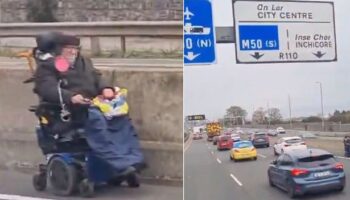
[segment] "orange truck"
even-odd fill
[[[206,124],[207,134],[208,137],[207,138],[208,141],[212,141],[214,136],[219,136],[222,128],[221,129],[221,124],[218,122],[211,122]]]

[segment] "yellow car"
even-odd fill
[[[257,160],[257,152],[251,141],[236,141],[238,142],[234,142],[233,147],[230,152],[230,159],[235,161],[245,159],[252,159]]]

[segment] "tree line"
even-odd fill
[[[290,119],[284,120],[280,111],[280,109],[274,107],[267,109],[260,107],[253,112],[252,119],[251,121],[246,121],[247,111],[239,106],[232,106],[227,109],[225,114],[223,118],[219,119],[219,121],[226,126],[230,126],[248,124],[252,123],[259,124],[269,124],[267,123],[274,124],[288,123]],[[329,114],[329,117],[326,118],[325,121],[341,123],[350,123],[350,111],[344,111],[335,110],[334,114]],[[307,117],[301,118],[301,122],[308,123],[317,122],[321,122],[323,119],[319,116],[311,116]]]

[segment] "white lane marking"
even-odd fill
[[[266,158],[266,156],[262,154],[256,154],[259,156],[263,158]]]
[[[231,178],[233,178],[236,183],[240,186],[242,186],[242,183],[232,174],[230,174]]]
[[[217,161],[220,165],[222,163],[220,159],[217,158]]]
[[[191,145],[193,140],[191,136],[190,137],[186,143],[184,145],[185,147],[184,152],[186,152],[189,148]]]
[[[350,160],[350,158],[346,157],[339,156],[335,156],[338,158]]]
[[[33,197],[24,196],[16,195],[0,194],[0,199],[7,200],[54,200],[52,199],[41,198]]]

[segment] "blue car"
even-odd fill
[[[276,160],[272,162],[268,169],[268,177],[270,186],[275,186],[287,191],[291,198],[310,192],[318,192],[328,190],[335,190],[342,191],[345,186],[345,180],[344,165],[336,160],[332,154],[326,151],[319,149],[306,149],[302,150],[294,150],[288,151],[280,155]]]

